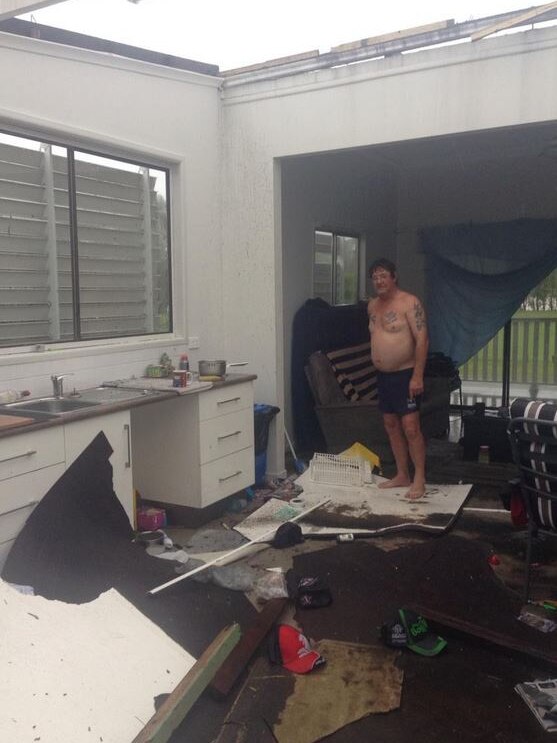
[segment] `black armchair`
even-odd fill
[[[315,410],[326,444],[326,452],[339,453],[358,441],[374,451],[383,462],[393,462],[393,457],[388,438],[383,425],[382,415],[377,405],[377,399],[365,400],[349,400],[343,392],[327,355],[320,352],[316,352],[311,355],[305,368],[307,378],[315,403]],[[426,438],[443,437],[447,432],[449,425],[450,395],[450,380],[446,377],[426,377],[424,379],[424,398],[420,412],[422,430]]]

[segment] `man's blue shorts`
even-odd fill
[[[378,404],[379,409],[384,413],[388,413],[397,414],[402,416],[419,411],[422,399],[422,395],[418,395],[412,400],[409,396],[409,386],[410,380],[413,374],[413,368],[390,372],[377,372]]]

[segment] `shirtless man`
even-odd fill
[[[376,296],[368,302],[368,311],[372,361],[378,372],[378,391],[379,405],[396,463],[396,474],[394,478],[378,486],[385,488],[409,486],[406,497],[412,500],[420,499],[425,493],[425,443],[420,427],[419,410],[423,388],[423,377],[428,347],[428,337],[424,310],[418,298],[398,288],[395,264],[387,259],[382,258],[375,261],[369,268]],[[409,454],[414,468],[414,476],[412,481],[409,472]]]

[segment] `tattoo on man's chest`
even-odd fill
[[[396,311],[392,310],[389,310],[384,314],[383,319],[386,324],[390,324],[396,322],[398,316],[397,315]]]

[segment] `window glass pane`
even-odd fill
[[[167,222],[166,172],[99,156],[75,152],[79,282],[80,332],[82,339],[102,338],[167,332],[171,329],[169,257]]]
[[[73,308],[71,294],[71,271],[67,260],[70,252],[68,182],[66,150],[39,141],[0,133],[0,276],[0,346],[13,346],[67,340],[73,338]]]
[[[336,273],[334,305],[349,304],[354,304],[357,302],[358,290],[358,266],[359,262],[358,251],[358,239],[354,237],[336,236]]]
[[[318,297],[331,304],[333,303],[333,233],[321,231],[315,231],[313,278],[313,297]]]

